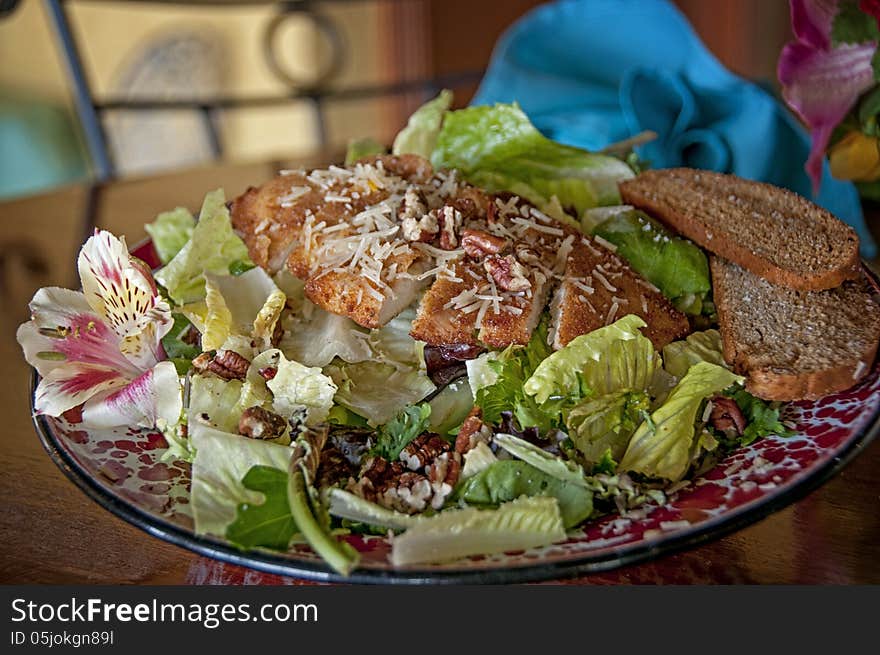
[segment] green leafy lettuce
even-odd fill
[[[425,403],[405,407],[391,420],[379,428],[376,439],[376,444],[373,451],[375,455],[379,455],[390,461],[396,461],[401,451],[415,438],[426,431],[431,413],[431,406]]]
[[[706,362],[701,362],[694,365],[672,390],[664,403],[648,417],[636,430],[619,465],[619,470],[639,473],[649,477],[677,481],[684,476],[692,460],[692,448],[694,444],[698,413],[705,399],[720,392],[734,384],[742,384],[743,378],[722,367]]]
[[[162,345],[169,360],[173,361],[179,375],[185,375],[192,366],[192,360],[200,354],[201,350],[198,346],[186,342],[182,340],[183,335],[189,330],[192,325],[188,319],[180,313],[172,313],[173,325],[171,329],[161,340]]]
[[[734,399],[747,422],[747,426],[738,439],[739,445],[747,445],[757,440],[770,435],[776,435],[784,437],[794,434],[780,420],[780,405],[776,403],[769,403],[752,395],[745,388],[735,387],[726,393]]]
[[[363,158],[375,155],[380,155],[386,153],[386,147],[374,138],[368,137],[350,141],[347,148],[345,159],[345,165],[351,165]]]
[[[332,379],[323,373],[321,369],[316,367],[307,367],[295,361],[287,360],[280,350],[270,350],[260,355],[274,358],[276,373],[266,384],[273,395],[273,407],[276,412],[285,417],[290,417],[305,409],[306,414],[306,424],[311,426],[325,421],[330,411],[337,388]]]
[[[720,366],[729,368],[724,359],[722,352],[722,343],[719,331],[714,329],[692,333],[683,340],[672,342],[665,346],[663,350],[663,359],[665,371],[678,378],[683,377],[691,366],[702,361],[709,362]]]
[[[610,460],[620,460],[624,453],[631,437],[643,419],[643,415],[650,410],[650,397],[643,391],[634,391],[624,390],[589,399],[575,406],[568,414],[567,421],[569,436],[576,448],[582,453],[586,460],[606,469]]]
[[[530,548],[554,543],[565,539],[565,529],[557,501],[549,497],[521,498],[504,503],[494,510],[471,508],[448,510],[429,518],[423,518],[392,541],[391,563],[395,566],[400,566],[448,560],[474,555]]]
[[[338,387],[335,401],[368,420],[369,424],[375,427],[386,423],[393,418],[403,406],[417,403],[435,390],[435,386],[423,371],[413,368],[399,368],[393,365],[375,361],[366,361],[353,364],[332,364],[324,369]]]
[[[526,381],[523,388],[525,394],[541,405],[552,398],[562,398],[575,401],[587,395],[603,395],[620,390],[642,390],[647,388],[661,362],[650,340],[641,334],[639,328],[647,326],[639,316],[629,314],[612,324],[577,337],[564,347],[545,358]]]
[[[542,433],[558,426],[560,417],[560,406],[558,402],[541,403],[524,391],[524,384],[552,351],[547,343],[547,322],[542,320],[525,347],[511,346],[494,356],[488,355],[481,356],[481,361],[469,367],[471,382],[476,385],[475,404],[481,408],[483,421],[493,425],[500,421],[502,412],[511,411],[522,428],[535,427]]]
[[[566,528],[574,527],[592,514],[592,491],[582,484],[563,480],[546,473],[524,461],[516,460],[499,460],[461,483],[456,492],[456,498],[469,504],[484,506],[496,506],[523,496],[551,496],[558,501],[563,523]]]
[[[474,404],[473,396],[467,379],[459,379],[451,382],[429,401],[431,412],[428,428],[433,432],[443,435],[449,434],[460,426],[467,417]]]
[[[561,481],[589,488],[591,487],[581,466],[573,461],[564,459],[546,451],[531,443],[515,436],[504,433],[495,435],[494,442],[503,449],[515,457],[531,465],[540,471]]]
[[[225,204],[225,197],[222,190],[215,190],[206,195],[196,224],[189,240],[171,260],[154,277],[165,288],[172,299],[179,304],[201,300],[205,295],[205,282],[204,273],[228,274],[231,266],[250,261],[245,243],[233,232],[229,212]]]
[[[260,440],[251,439],[222,431],[196,420],[189,423],[189,439],[196,453],[192,465],[191,505],[196,533],[224,536],[227,528],[236,518],[239,505],[243,503],[257,505],[263,502],[265,498],[262,492],[249,489],[242,481],[253,466],[266,466],[286,471],[293,451],[290,447]]]
[[[410,515],[383,507],[339,488],[331,488],[328,493],[330,514],[343,519],[396,530],[401,530],[412,526],[419,521],[422,517]]]
[[[167,264],[184,246],[190,240],[196,221],[187,209],[178,207],[173,210],[159,214],[153,222],[145,225],[145,229],[150,236],[157,253],[162,264]]]
[[[429,159],[434,150],[444,117],[451,106],[453,99],[453,93],[448,90],[443,90],[437,97],[424,104],[411,115],[406,126],[399,132],[394,141],[392,151],[393,155],[410,154],[416,154]]]
[[[292,537],[297,531],[297,526],[292,517],[287,497],[288,475],[286,471],[270,467],[258,465],[249,469],[242,480],[242,485],[249,490],[261,493],[265,499],[260,503],[244,502],[238,505],[235,520],[227,526],[226,537],[233,543],[243,548],[251,548],[259,546],[281,550],[287,550]]]
[[[641,275],[653,284],[682,311],[696,316],[704,310],[703,303],[711,288],[708,261],[704,252],[689,240],[674,235],[659,223],[640,211],[630,209],[614,213],[595,228],[593,233],[615,245],[618,253]]]
[[[468,181],[491,192],[510,191],[526,198],[542,208],[548,207],[555,196],[557,204],[579,215],[586,209],[594,206],[619,203],[618,181],[633,177],[633,172],[623,161],[607,155],[592,153],[551,141],[539,133],[517,104],[497,104],[493,106],[477,106],[446,113],[430,159],[436,167],[457,168]]]

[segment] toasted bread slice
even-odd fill
[[[686,336],[691,330],[686,316],[675,309],[657,289],[634,272],[618,255],[603,247],[590,237],[582,237],[576,243],[567,261],[565,273],[551,304],[551,326],[554,348],[561,348],[576,337],[609,324],[627,314],[635,314],[643,318],[647,324],[644,333],[659,351],[669,342]]]
[[[706,249],[776,284],[800,290],[818,290],[835,288],[846,280],[856,280],[860,277],[859,242],[855,231],[827,211],[795,193],[770,185],[746,180],[735,176],[699,170],[681,168],[649,171],[619,184],[622,200],[651,214]]]
[[[870,371],[880,341],[880,309],[874,288],[863,274],[858,280],[845,282],[837,288],[819,291],[799,291],[773,284],[735,264],[712,256],[711,265],[715,302],[718,314],[725,360],[739,373],[747,376],[747,388],[753,394],[764,399],[785,401],[817,398],[852,387]]]

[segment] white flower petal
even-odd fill
[[[160,419],[170,425],[174,425],[179,421],[182,410],[182,399],[180,379],[172,362],[165,361],[158,364],[122,388],[95,398],[87,402],[83,410],[83,423],[91,427],[100,428],[127,426],[154,427]]]
[[[97,394],[125,386],[129,382],[113,369],[98,365],[79,363],[67,363],[66,365],[55,368],[42,378],[36,390],[34,405],[37,413],[56,417],[68,410],[87,401]]]

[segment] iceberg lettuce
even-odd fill
[[[417,403],[435,390],[435,386],[423,371],[415,369],[403,369],[377,361],[366,361],[353,364],[332,364],[325,369],[338,388],[335,401],[368,420],[369,424],[374,427],[385,424],[405,406]]]
[[[524,384],[524,392],[541,404],[552,398],[578,399],[586,395],[603,395],[621,390],[643,390],[648,387],[656,371],[661,365],[661,360],[650,340],[638,330],[647,325],[640,317],[630,314],[610,325],[580,336],[542,361]]]
[[[735,383],[742,384],[743,378],[722,367],[706,362],[700,362],[691,367],[670,393],[666,401],[645,420],[636,430],[619,465],[618,470],[639,473],[652,478],[662,478],[673,482],[681,479],[690,465],[698,412],[705,399],[726,389]]]
[[[233,232],[229,212],[225,204],[225,197],[222,190],[215,190],[206,195],[196,224],[189,240],[166,266],[156,273],[155,278],[167,291],[172,300],[179,304],[194,302],[205,297],[205,282],[204,273],[228,274],[232,265],[245,262],[253,266],[248,257],[248,251],[243,241]]]
[[[263,352],[260,357],[266,357],[273,361],[277,372],[266,384],[273,396],[273,409],[281,415],[288,418],[305,409],[306,413],[306,424],[311,426],[325,421],[332,406],[337,387],[331,378],[323,374],[321,368],[305,366],[295,361],[287,360],[280,350],[274,349]]]
[[[596,464],[608,457],[618,462],[623,455],[630,439],[643,417],[650,409],[650,397],[643,391],[626,391],[615,392],[586,400],[570,410],[567,419],[567,424],[569,436],[577,449],[582,453],[587,461]]]

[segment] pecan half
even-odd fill
[[[480,441],[487,442],[491,439],[492,431],[490,427],[485,425],[481,418],[482,412],[479,407],[474,407],[464,421],[457,435],[454,448],[457,453],[462,454],[466,453],[476,446]]]
[[[317,483],[317,488],[322,489],[343,482],[350,480],[353,475],[356,475],[357,469],[339,449],[333,446],[325,446],[321,453],[320,463],[318,468]]]
[[[513,292],[524,291],[530,288],[531,284],[526,275],[526,270],[517,260],[513,255],[507,255],[503,256],[493,255],[486,258],[483,262],[484,269],[491,275],[498,287],[504,290]]]
[[[376,501],[383,506],[399,511],[412,514],[424,510],[434,497],[434,491],[431,483],[424,475],[411,471],[406,471],[396,478],[389,481],[377,494]]]
[[[446,250],[454,250],[458,245],[458,239],[457,232],[462,223],[462,213],[452,205],[448,204],[438,210],[432,212],[437,218],[440,230],[440,248]]]
[[[452,491],[459,478],[461,470],[461,455],[456,452],[446,452],[437,457],[426,469],[426,475],[431,484],[433,495],[431,499],[431,506],[435,509],[440,509]]]
[[[287,422],[282,416],[258,406],[253,406],[244,410],[239,420],[238,429],[239,434],[250,438],[266,440],[276,439],[283,434],[287,426]]]
[[[193,360],[193,365],[196,370],[203,373],[208,372],[212,373],[224,379],[229,380],[235,379],[244,380],[250,365],[250,361],[234,351],[230,350],[219,350],[213,357],[207,353],[203,353]]]
[[[709,421],[713,428],[722,432],[734,431],[738,435],[742,434],[746,426],[747,422],[735,400],[722,396],[717,396],[711,400],[712,404]]]
[[[399,458],[410,470],[416,471],[431,463],[434,459],[443,453],[449,451],[450,447],[449,443],[436,434],[426,432],[417,437],[406,446],[401,452]]]
[[[496,236],[492,235],[482,230],[466,229],[461,232],[461,245],[467,255],[474,259],[480,259],[488,255],[497,254],[505,250],[509,244],[509,240]]]

